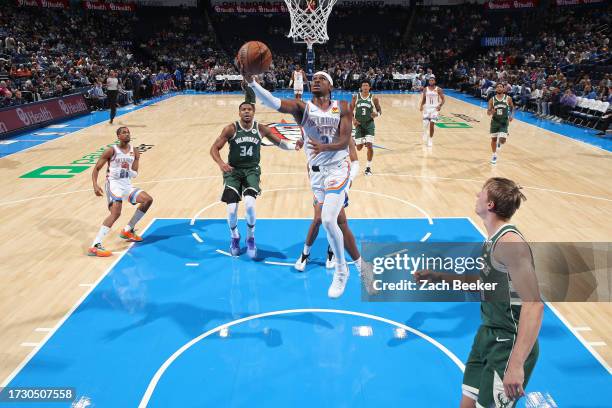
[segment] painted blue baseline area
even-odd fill
[[[312,248],[312,260],[303,274],[289,266],[266,263],[292,263],[301,251],[309,220],[291,219],[262,219],[257,222],[258,261],[251,261],[244,253],[238,258],[230,258],[216,250],[227,251],[229,243],[226,220],[218,219],[198,220],[192,227],[187,219],[158,219],[145,231],[144,242],[133,245],[92,292],[12,381],[9,386],[75,386],[79,398],[88,398],[94,408],[138,407],[155,373],[180,348],[197,337],[224,324],[266,312],[285,311],[277,315],[244,321],[194,342],[169,365],[150,394],[149,407],[233,407],[256,406],[281,407],[456,407],[461,396],[462,365],[453,361],[443,350],[465,362],[480,320],[479,303],[366,303],[361,301],[359,280],[353,266],[345,295],[336,301],[326,296],[332,273],[323,267],[327,244],[323,232]],[[549,391],[560,407],[608,407],[612,386],[611,376],[548,308],[540,337],[541,354],[528,391]],[[483,238],[467,218],[435,218],[431,226],[426,219],[353,219],[349,223],[359,241],[386,242],[417,241],[430,231],[430,241],[479,242]],[[440,347],[410,331],[402,332],[393,322],[408,326],[439,342]],[[367,314],[392,321],[388,322],[342,312]],[[41,407],[35,404],[3,404],[7,407]],[[333,309],[314,313],[302,309]],[[204,240],[201,244],[193,238],[193,232]],[[244,238],[245,224],[238,224]],[[45,403],[48,407],[68,405]]]

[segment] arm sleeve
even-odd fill
[[[274,96],[255,81],[254,80],[248,84],[253,90],[256,96],[262,103],[264,105],[278,111],[281,106],[281,100]]]

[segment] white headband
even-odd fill
[[[333,81],[331,76],[326,72],[322,71],[317,71],[313,76],[314,79],[314,76],[319,75],[324,76],[329,82],[332,87],[333,85]]]

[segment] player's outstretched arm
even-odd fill
[[[524,381],[524,365],[537,339],[543,319],[544,306],[540,296],[537,279],[533,264],[532,254],[528,246],[518,234],[508,233],[501,237],[494,251],[495,259],[507,267],[514,289],[521,299],[522,304],[516,340],[503,381],[505,394],[513,400],[520,398],[524,393],[523,385]]]
[[[265,137],[269,140],[276,146],[284,150],[298,150],[295,143],[288,142],[287,140],[281,139],[273,133],[269,127],[262,124],[258,124],[260,134]]]
[[[242,73],[244,78],[255,93],[257,98],[261,101],[263,105],[283,113],[291,114],[298,123],[302,122],[305,107],[305,103],[300,100],[290,99],[281,99],[274,96],[267,90],[253,80],[253,76],[245,73]]]
[[[94,192],[97,196],[103,196],[103,192],[102,188],[98,184],[98,178],[99,172],[105,164],[109,162],[113,155],[113,148],[107,148],[100,157],[97,162],[93,169],[92,174],[92,180]]]
[[[489,98],[488,104],[487,115],[491,116],[493,113],[493,98],[491,98],[490,100]]]
[[[220,155],[220,151],[234,134],[236,130],[234,124],[230,124],[224,128],[219,137],[215,141],[211,147],[210,152],[211,156],[220,168],[222,172],[230,172],[234,169],[222,160]]]

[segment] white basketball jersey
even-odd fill
[[[432,91],[429,86],[427,86],[425,92],[425,106],[428,107],[436,107],[438,106],[440,102],[439,93],[438,94],[439,89],[436,85]]]
[[[303,88],[303,84],[304,84],[303,78],[302,71],[294,71],[294,88]]]
[[[325,165],[334,163],[345,159],[348,155],[348,145],[345,149],[334,151],[324,151],[312,157],[312,149],[308,146],[308,141],[312,140],[322,144],[336,143],[339,136],[340,118],[340,105],[338,100],[331,100],[329,110],[322,110],[311,102],[307,102],[303,117],[301,124],[304,132],[304,146],[309,165]]]
[[[133,147],[130,143],[128,152],[124,153],[117,145],[113,145],[113,155],[109,161],[107,172],[107,179],[115,181],[129,181],[129,170],[131,170],[135,157]]]

